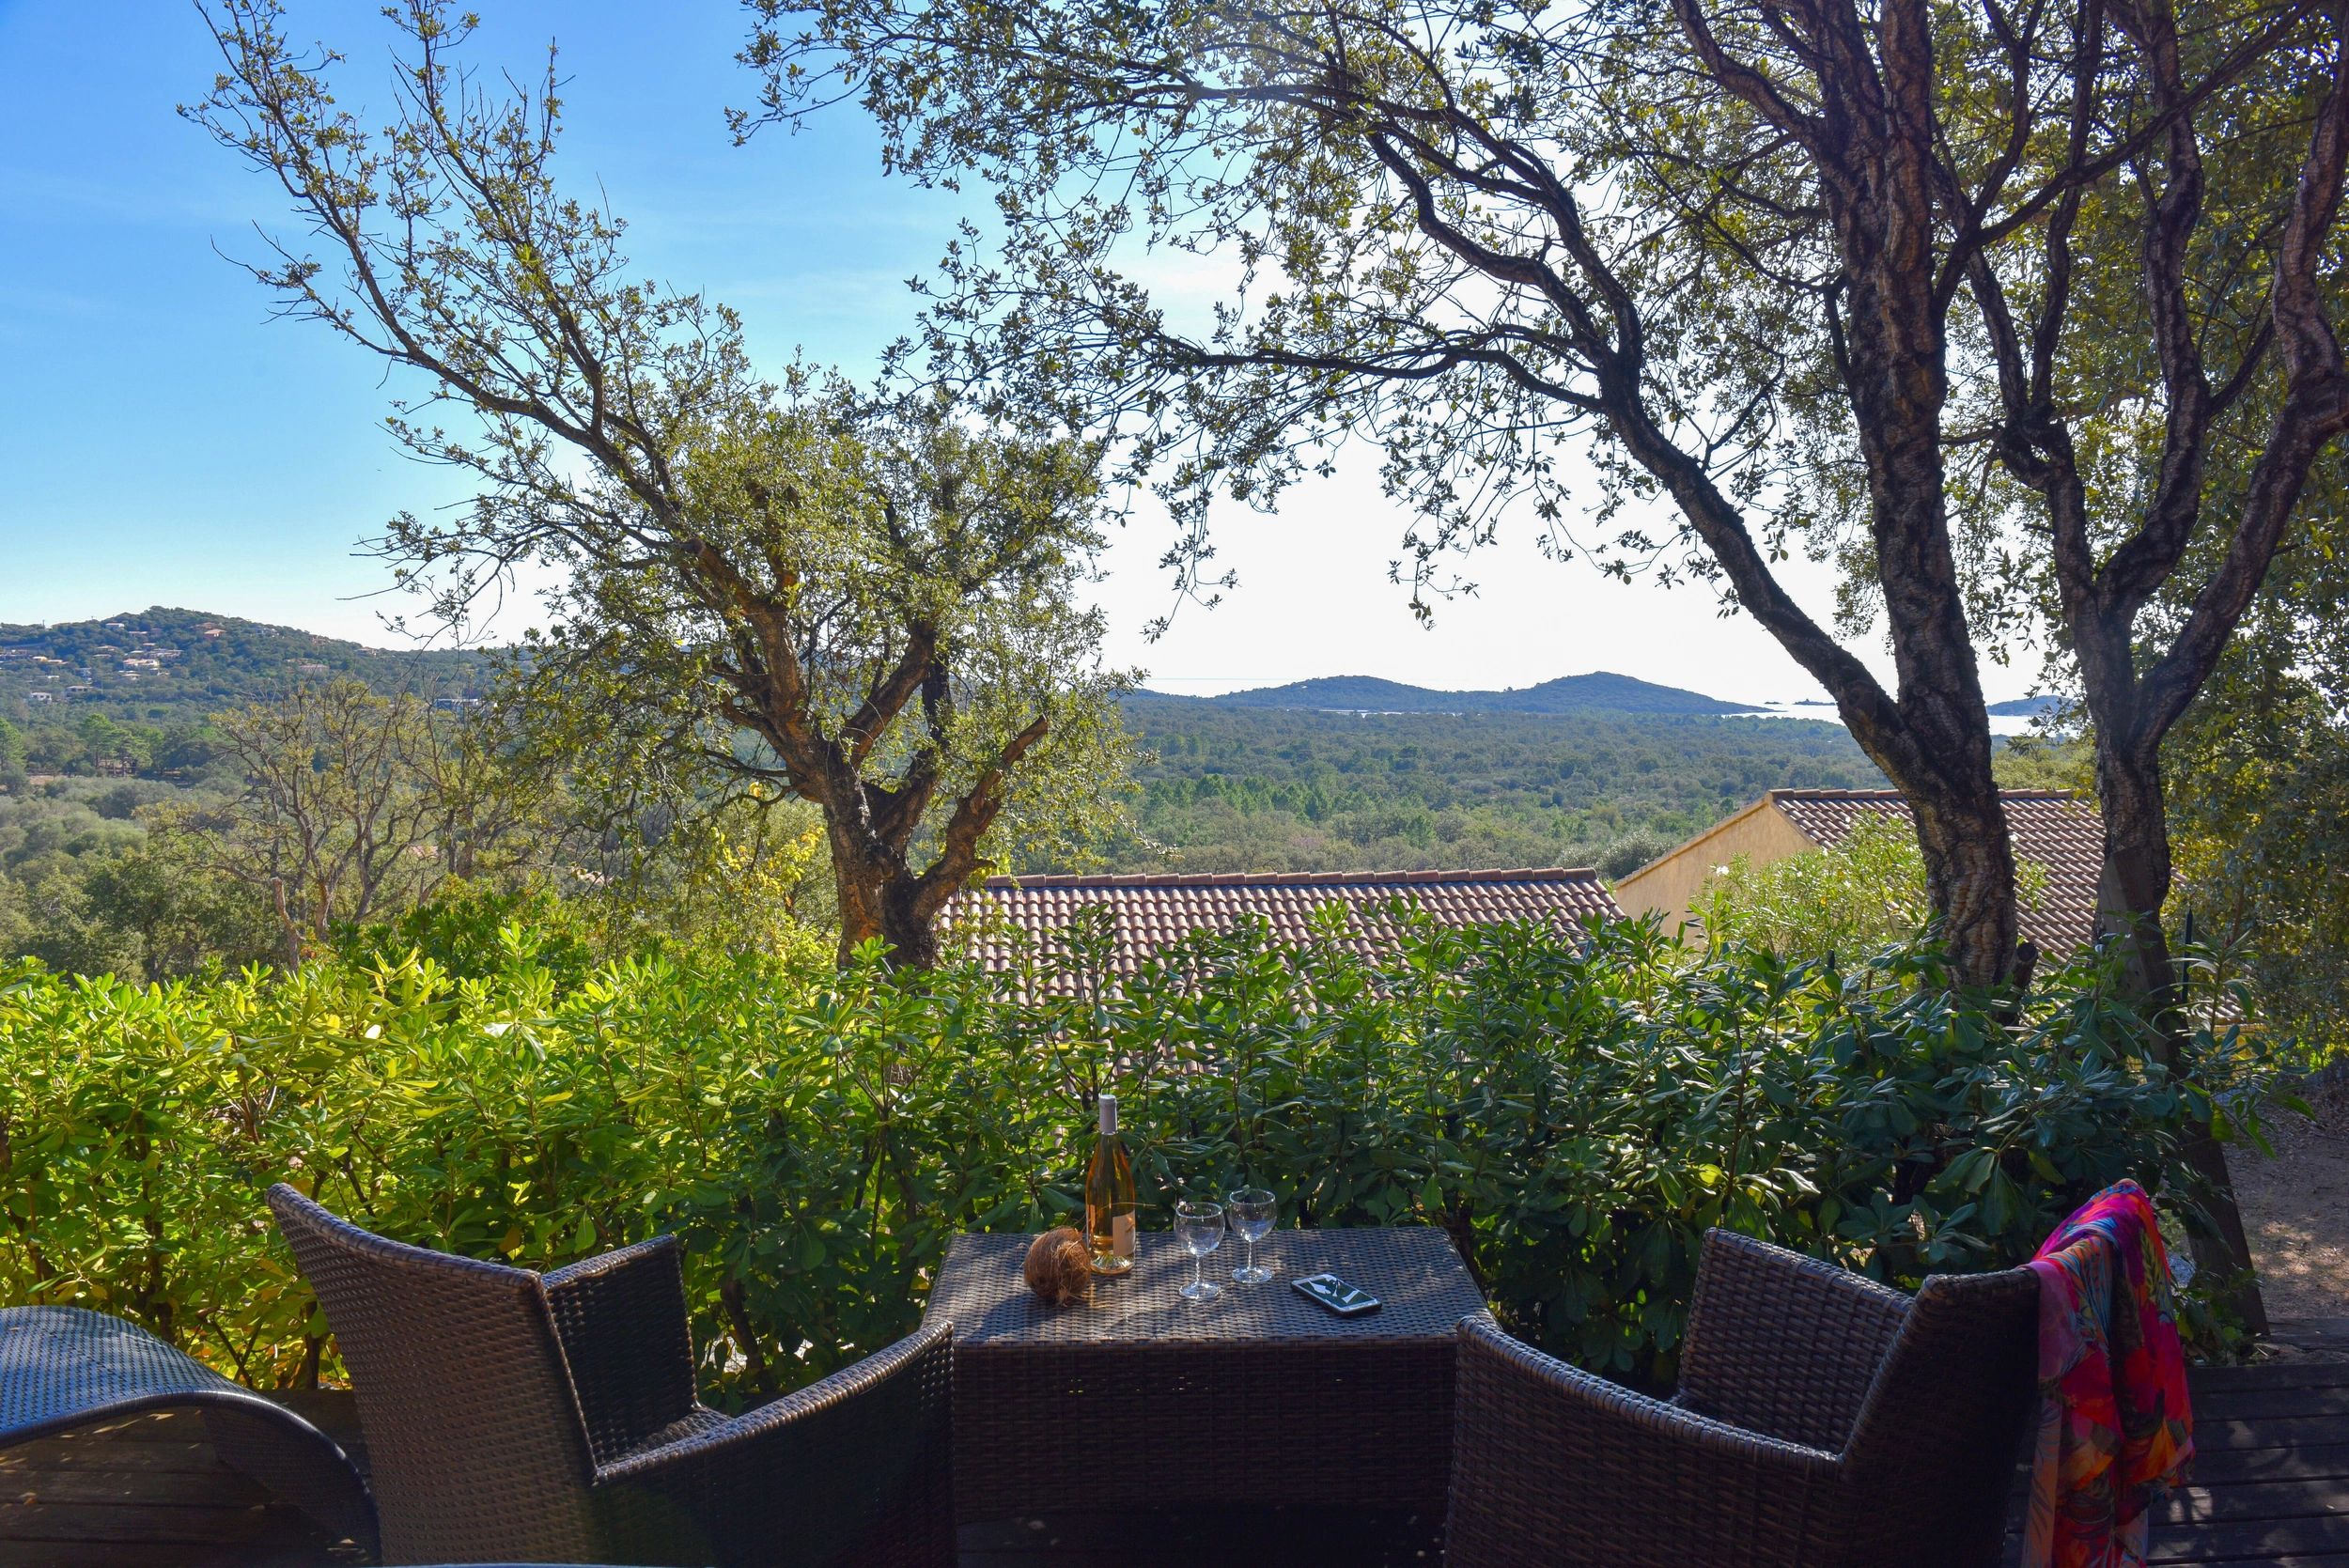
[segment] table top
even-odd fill
[[[1091,1303],[1049,1307],[1027,1289],[1021,1271],[1030,1234],[961,1234],[953,1240],[926,1308],[925,1324],[952,1321],[957,1350],[1024,1344],[1142,1343],[1222,1343],[1272,1341],[1366,1343],[1451,1341],[1460,1318],[1485,1311],[1485,1302],[1444,1232],[1432,1226],[1392,1229],[1278,1229],[1256,1246],[1257,1261],[1275,1271],[1270,1281],[1243,1286],[1228,1277],[1246,1250],[1234,1237],[1204,1262],[1209,1279],[1224,1287],[1214,1301],[1193,1304],[1178,1295],[1192,1275],[1191,1259],[1170,1232],[1139,1234],[1136,1268],[1123,1277],[1097,1277]],[[1292,1280],[1328,1271],[1380,1298],[1378,1311],[1341,1318],[1293,1289]]]

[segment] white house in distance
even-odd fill
[[[1659,914],[1667,932],[1691,921],[1703,883],[1718,870],[1741,857],[1757,865],[1843,844],[1865,816],[1894,817],[1908,825],[1911,810],[1896,790],[1774,789],[1742,810],[1619,881],[1613,892],[1628,915]],[[2038,908],[2020,912],[2020,931],[2052,957],[2066,954],[2092,940],[2103,853],[2103,828],[2096,807],[2069,791],[2005,790],[2000,795],[2016,857],[2046,868],[2046,885]]]

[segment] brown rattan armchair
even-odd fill
[[[935,1325],[821,1382],[736,1418],[698,1404],[677,1243],[666,1235],[544,1275],[405,1246],[350,1225],[283,1184],[268,1201],[326,1316],[354,1386],[387,1562],[520,1560],[649,1563],[931,1565],[954,1561],[950,1443],[951,1328]]]
[[[1913,1298],[1780,1248],[1716,1230],[1706,1236],[1674,1399],[1658,1401],[1605,1381],[1514,1341],[1483,1315],[1461,1324],[1447,1559],[1451,1568],[1862,1568],[1996,1564],[2021,1442],[2035,1398],[2036,1279],[2026,1270],[1930,1278]]]

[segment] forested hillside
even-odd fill
[[[1200,700],[1140,692],[1126,700],[1125,717],[1150,758],[1138,771],[1134,833],[1112,852],[1113,870],[1352,870],[1592,863],[1619,875],[1774,785],[1876,786],[1882,779],[1836,723],[1740,717],[1729,702],[1601,672],[1501,691],[1441,691],[1366,677],[1330,677]],[[83,852],[114,853],[139,835],[137,810],[172,796],[170,785],[204,786],[218,765],[209,715],[282,695],[292,685],[352,676],[382,694],[411,693],[428,701],[472,696],[488,675],[488,657],[469,652],[384,650],[229,617],[161,608],[100,622],[0,627],[0,786],[24,795],[26,776],[92,781],[37,789],[42,800],[0,803],[0,875],[53,872]]]
[[[487,656],[468,651],[377,649],[289,628],[160,607],[97,621],[32,625],[0,624],[0,719],[21,731],[25,767],[33,773],[138,775],[185,780],[200,774],[209,757],[201,731],[209,714],[279,696],[294,682],[352,677],[381,692],[410,692],[429,701],[473,695],[487,675]]]
[[[263,900],[225,877],[185,831],[195,820],[236,821],[252,753],[252,734],[241,745],[217,718],[350,679],[381,694],[409,697],[417,712],[453,726],[456,716],[430,707],[461,708],[488,678],[489,659],[478,652],[375,649],[285,627],[161,607],[97,621],[0,627],[0,958],[32,953],[63,969],[161,978],[215,957],[235,963],[271,955],[278,941]],[[313,813],[324,808],[335,765],[323,756],[304,759]]]
[[[1365,677],[1330,677],[1203,700],[1135,692],[1123,708],[1143,753],[1131,805],[1134,830],[1112,839],[1108,868],[1120,871],[1374,870],[1590,863],[1618,877],[1774,785],[1876,786],[1882,780],[1839,724],[1741,716],[1718,698],[1595,673],[1501,691],[1442,691]],[[157,608],[100,622],[0,627],[0,908],[51,935],[89,924],[92,944],[128,915],[106,909],[151,896],[122,869],[153,862],[138,853],[149,825],[192,804],[228,800],[241,784],[213,716],[348,676],[380,692],[458,707],[490,677],[485,654],[373,649],[287,628]],[[1027,873],[1068,870],[1034,853],[1017,862]]]
[[[1128,699],[1127,721],[1155,760],[1143,768],[1137,812],[1143,833],[1180,870],[1328,870],[1593,863],[1618,876],[1773,786],[1877,787],[1883,780],[1839,724],[1765,718],[1657,717],[1593,712],[1567,716],[1512,713],[1343,713],[1143,695]],[[1118,869],[1138,870],[1171,863],[1138,845]]]
[[[1751,711],[1736,704],[1608,672],[1592,672],[1500,691],[1453,691],[1424,688],[1365,675],[1320,677],[1278,686],[1236,691],[1207,699],[1167,699],[1207,703],[1215,706],[1379,713],[1463,713],[1708,715],[1720,716]]]

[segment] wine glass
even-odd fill
[[[1221,1245],[1224,1231],[1224,1208],[1217,1203],[1182,1201],[1174,1204],[1174,1228],[1179,1241],[1194,1260],[1194,1279],[1179,1292],[1184,1298],[1203,1304],[1221,1295],[1222,1287],[1205,1280],[1202,1260]]]
[[[1225,1206],[1233,1229],[1248,1246],[1245,1264],[1232,1270],[1232,1279],[1240,1283],[1262,1283],[1271,1279],[1272,1269],[1256,1264],[1254,1247],[1273,1227],[1277,1211],[1275,1196],[1270,1190],[1259,1188],[1243,1188],[1226,1194]]]

